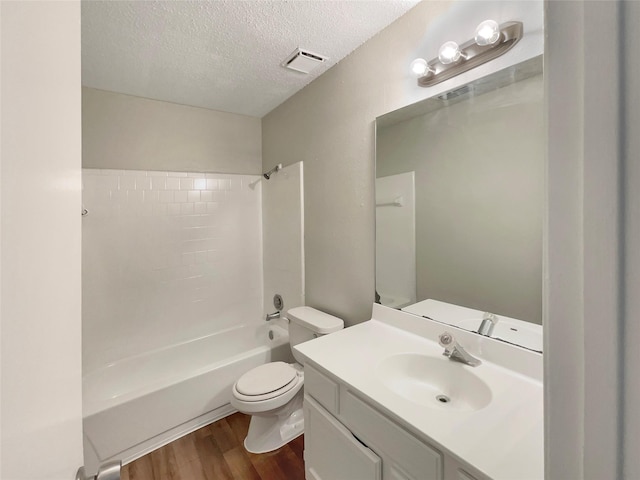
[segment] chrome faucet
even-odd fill
[[[478,330],[478,334],[485,336],[491,336],[493,332],[495,326],[498,321],[498,317],[494,314],[485,311],[482,321]]]
[[[455,339],[452,334],[445,332],[439,336],[439,344],[446,349],[443,354],[451,360],[458,361],[474,367],[481,365],[482,361],[474,357],[464,350],[460,344]]]
[[[277,311],[276,312],[269,314],[266,315],[265,321],[269,321],[275,319],[280,318],[281,311]]]

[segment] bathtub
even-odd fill
[[[109,460],[120,459],[125,464],[186,434],[235,412],[230,405],[231,387],[240,375],[252,368],[270,361],[292,361],[286,328],[281,324],[240,325],[197,339],[120,360],[83,374],[83,415],[85,462],[88,473],[95,472],[99,464]]]

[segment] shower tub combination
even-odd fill
[[[255,367],[271,361],[292,361],[286,319],[264,322],[265,300],[277,291],[285,296],[288,308],[304,304],[302,163],[265,173],[270,179],[256,175],[186,172],[83,169],[83,201],[88,213],[83,217],[83,397],[85,466],[91,475],[102,462],[120,459],[125,464],[183,435],[236,411],[230,405],[233,384],[242,374]],[[269,262],[280,251],[288,252],[286,266]]]
[[[242,325],[200,338],[120,360],[83,375],[85,464],[89,472],[96,472],[98,464],[119,458],[125,464],[186,434],[235,412],[229,403],[234,382],[249,369],[271,361],[292,361],[285,324],[262,324]]]

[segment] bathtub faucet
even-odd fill
[[[280,318],[280,311],[276,311],[275,313],[269,314],[266,315],[265,321],[269,321],[275,319]]]

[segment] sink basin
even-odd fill
[[[384,358],[377,367],[377,375],[384,385],[398,395],[408,400],[423,406],[442,409],[464,411],[475,411],[484,408],[491,402],[492,396],[491,390],[487,384],[469,369],[473,368],[448,359],[418,354],[399,354]]]

